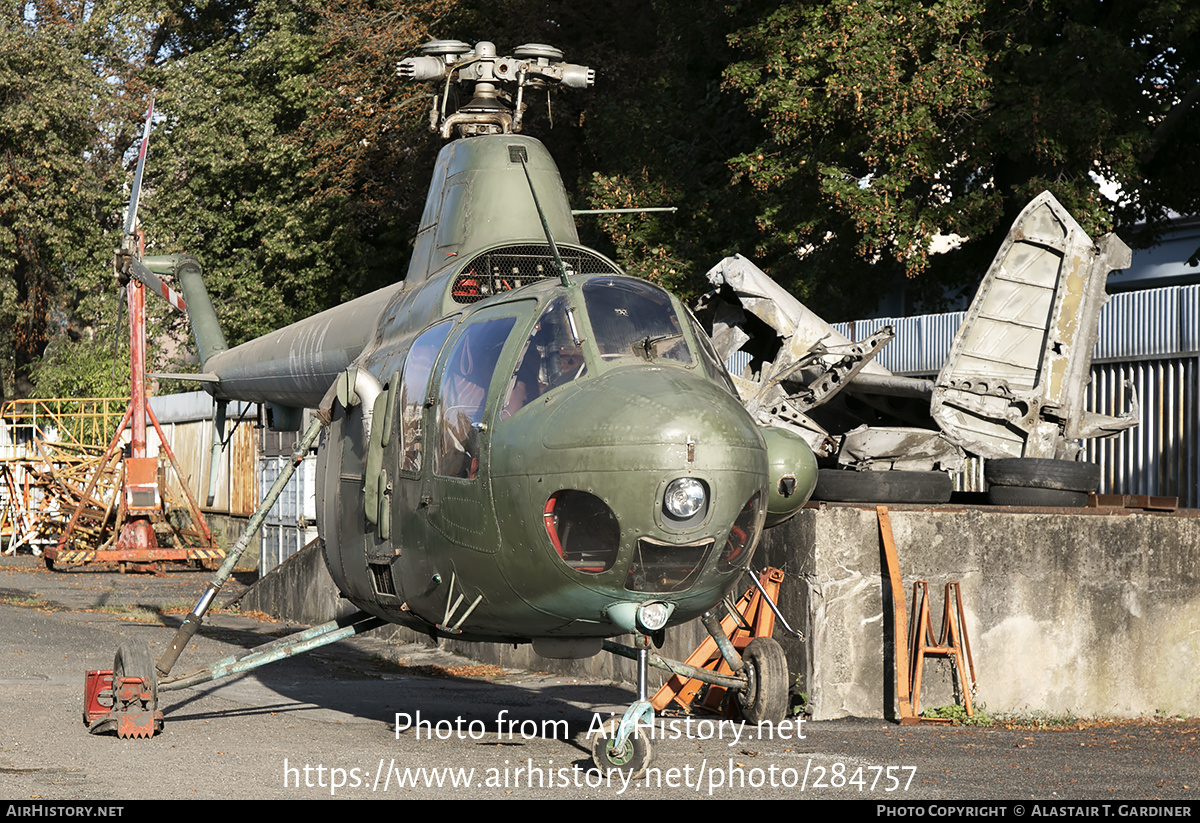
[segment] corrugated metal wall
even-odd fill
[[[1125,409],[1123,384],[1135,386],[1142,411],[1141,425],[1116,437],[1089,443],[1086,457],[1102,466],[1101,492],[1179,497],[1181,507],[1200,506],[1200,457],[1197,446],[1200,420],[1200,286],[1179,286],[1113,295],[1102,310],[1089,394],[1089,408],[1097,413],[1116,414]],[[893,325],[897,337],[876,357],[879,363],[895,373],[916,376],[934,376],[945,360],[965,312],[902,318],[887,318],[832,324],[840,333],[859,341],[885,325]]]
[[[1088,393],[1089,409],[1100,413],[1115,414],[1124,409],[1125,385],[1135,386],[1142,412],[1140,425],[1115,437],[1089,441],[1086,450],[1087,459],[1101,466],[1101,491],[1126,494],[1141,494],[1179,497],[1180,506],[1195,508],[1200,502],[1200,460],[1197,449],[1200,419],[1197,402],[1200,357],[1190,356],[1123,362],[1100,363],[1093,367]]]
[[[263,522],[259,572],[262,576],[317,538],[316,515],[316,456],[309,454],[286,485]],[[290,459],[293,452],[312,420],[312,411],[305,411],[300,432],[275,432],[263,427],[259,443],[260,453],[258,467],[261,493],[265,495]]]

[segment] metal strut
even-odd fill
[[[249,670],[383,625],[385,621],[362,612],[263,645],[238,655],[227,657],[185,676],[172,679],[167,677],[187,644],[199,629],[206,613],[291,476],[310,450],[325,423],[319,418],[312,422],[286,465],[249,521],[235,545],[160,659],[155,663],[144,641],[119,648],[113,671],[90,671],[86,673],[84,720],[92,733],[115,730],[119,737],[151,737],[162,725],[162,712],[157,709],[157,692],[179,689]]]
[[[385,625],[387,621],[364,612],[360,611],[351,615],[333,620],[306,630],[250,649],[238,654],[228,656],[206,666],[175,678],[167,678],[159,681],[158,687],[160,691],[178,690],[248,671]]]
[[[651,756],[651,742],[639,731],[654,724],[657,710],[662,710],[674,699],[687,709],[702,684],[710,685],[707,700],[718,706],[728,689],[737,693],[743,716],[755,724],[769,715],[782,714],[787,704],[786,660],[781,649],[770,637],[778,611],[773,602],[784,574],[779,569],[767,569],[742,597],[738,607],[719,620],[712,609],[700,618],[711,636],[684,663],[649,653],[649,638],[638,634],[636,649],[607,640],[602,643],[605,651],[637,661],[637,699],[625,712],[619,722],[609,721],[593,741],[593,758],[600,768],[616,768],[637,778],[644,773]],[[652,666],[672,673],[673,677],[652,698],[648,700],[648,668]],[[764,655],[773,662],[764,669]]]
[[[719,620],[711,611],[701,618],[711,637],[702,642],[683,664],[678,663],[671,669],[675,675],[652,698],[651,703],[660,711],[674,702],[686,710],[691,710],[693,701],[704,683],[718,687],[709,689],[703,703],[704,708],[716,710],[728,689],[743,690],[747,684],[741,654],[754,638],[771,637],[779,611],[775,603],[785,573],[775,568],[767,568],[754,580],[733,609]]]
[[[303,461],[325,424],[318,418],[313,420],[288,462],[278,476],[256,511],[251,517],[241,535],[192,611],[185,619],[177,631],[171,643],[155,665],[159,675],[164,677],[170,673],[183,649],[200,628],[204,616],[222,587],[232,573],[233,569],[296,469]]]

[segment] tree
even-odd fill
[[[314,207],[329,211],[340,235],[341,287],[337,297],[343,301],[403,279],[415,231],[423,209],[429,177],[440,143],[427,129],[428,89],[404,84],[394,75],[397,61],[417,53],[418,46],[435,38],[445,39],[450,35],[432,29],[446,24],[454,6],[441,0],[402,1],[396,0],[343,0],[322,10],[320,28],[320,68],[313,78],[324,91],[320,101],[293,137],[311,165],[305,181]]]
[[[730,36],[741,57],[726,73],[727,88],[740,93],[767,131],[755,147],[732,158],[733,167],[757,189],[761,231],[758,254],[797,290],[838,298],[836,283],[875,284],[882,279],[859,273],[902,271],[927,283],[926,295],[936,299],[943,286],[975,279],[1020,208],[1040,190],[1050,189],[1091,233],[1129,227],[1136,220],[1162,221],[1169,210],[1195,211],[1200,188],[1193,137],[1196,127],[1198,9],[1183,2],[1148,4],[1119,0],[1099,4],[1077,0],[1035,0],[1019,6],[981,0],[836,0],[830,3],[773,3],[758,22]],[[953,234],[965,239],[959,252],[934,259],[929,246],[937,234]],[[1095,184],[1098,177],[1120,184],[1123,194],[1119,202],[1105,201]]]
[[[327,258],[329,225],[310,209],[303,182],[310,165],[290,138],[311,111],[320,92],[310,82],[317,62],[313,31],[317,14],[306,5],[264,1],[240,20],[238,29],[224,38],[146,70],[147,81],[156,91],[156,109],[162,114],[152,137],[141,218],[147,232],[147,254],[190,253],[200,257],[213,298],[223,305],[223,322],[233,343],[262,334],[324,305],[329,282],[317,275],[332,268]]]
[[[151,96],[142,73],[149,64],[168,61],[236,30],[238,17],[249,4],[231,0],[214,0],[198,8],[176,6],[169,10],[142,0],[101,0],[77,4],[32,0],[6,4],[0,23],[0,187],[0,356],[3,365],[0,396],[73,392],[83,385],[113,384],[112,361],[126,359],[121,349],[128,332],[117,324],[117,292],[111,265],[112,251],[120,242],[127,176],[131,174],[142,117]]]
[[[320,82],[329,92],[325,110],[310,130],[321,159],[321,195],[337,194],[351,206],[357,247],[370,252],[376,267],[399,258],[401,272],[424,199],[434,156],[442,141],[425,130],[428,88],[400,84],[392,74],[393,63],[430,39],[491,40],[505,54],[524,42],[546,43],[561,48],[567,61],[593,66],[598,75],[593,89],[555,93],[549,102],[539,94],[526,97],[525,133],[546,143],[559,166],[575,207],[678,206],[679,214],[581,218],[582,239],[614,256],[630,272],[694,294],[703,291],[701,273],[754,231],[753,212],[744,198],[729,197],[732,174],[727,159],[760,130],[751,116],[720,91],[721,73],[733,54],[724,40],[735,18],[721,6],[686,6],[677,0],[619,0],[604,4],[575,4],[548,10],[546,4],[524,0],[460,0],[454,3],[401,4],[393,0],[351,0],[332,7],[324,18],[327,63]]]
[[[118,182],[106,160],[104,141],[95,124],[99,114],[96,101],[105,97],[106,89],[78,47],[78,34],[72,27],[47,20],[36,26],[7,19],[0,26],[0,251],[0,357],[4,363],[0,397],[31,392],[30,372],[55,334],[61,333],[78,314],[78,295],[95,283],[94,272],[104,266],[98,227],[110,220]]]
[[[149,72],[164,118],[153,137],[152,190],[145,216],[155,253],[188,252],[201,257],[209,290],[222,310],[222,324],[231,344],[239,343],[402,278],[437,143],[424,132],[423,100],[409,101],[416,94],[394,78],[394,64],[430,38],[423,22],[436,5],[358,0],[335,4],[265,0],[246,13],[237,32]]]
[[[594,90],[556,94],[550,112],[535,94],[526,132],[549,144],[578,207],[676,206],[678,214],[583,218],[580,233],[630,271],[693,296],[707,288],[701,274],[727,253],[745,252],[823,315],[855,315],[867,310],[892,277],[908,274],[931,300],[979,275],[1015,213],[1037,191],[1049,187],[1093,233],[1200,209],[1195,139],[1200,95],[1200,10],[1182,0],[1145,4],[1124,0],[1028,0],[1019,6],[991,0],[755,0],[699,5],[678,0],[627,0],[553,8],[528,0],[213,0],[200,5],[107,0],[78,4],[38,1],[7,5],[0,32],[0,338],[4,394],[64,383],[49,372],[112,360],[116,301],[108,258],[116,244],[141,116],[153,93],[158,111],[141,209],[150,253],[189,252],[201,257],[231,342],[237,343],[402,277],[439,140],[425,131],[426,87],[408,87],[393,76],[394,63],[430,39],[494,40],[504,51],[526,42],[551,43],[598,72]],[[933,254],[929,241],[940,234],[962,239],[952,254]],[[1121,199],[1107,202],[1095,187],[1097,176],[1121,186]],[[181,342],[187,328],[178,317],[171,328]]]
[[[749,21],[734,8],[721,4],[688,4],[672,1],[633,4],[609,22],[603,47],[593,52],[598,70],[594,99],[586,101],[586,158],[579,186],[594,208],[676,206],[678,213],[595,217],[589,240],[605,242],[625,269],[694,298],[709,288],[702,275],[723,257],[739,251],[752,255],[757,226],[751,188],[736,181],[728,159],[752,145],[762,130],[749,113],[721,88],[722,72],[734,56],[725,39],[730,28]],[[638,20],[636,28],[625,25],[626,20]]]

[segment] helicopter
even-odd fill
[[[296,453],[318,440],[318,539],[332,579],[360,615],[319,632],[323,642],[385,623],[402,624],[437,638],[529,644],[544,657],[582,658],[607,649],[638,660],[638,700],[592,744],[596,765],[638,772],[650,761],[649,744],[635,730],[655,716],[646,698],[648,664],[679,673],[692,668],[647,653],[669,627],[700,617],[717,640],[731,675],[692,669],[694,676],[735,690],[747,720],[783,719],[788,689],[786,660],[777,641],[757,637],[740,656],[720,633],[714,613],[747,571],[763,529],[788,519],[810,498],[818,474],[812,449],[798,434],[757,423],[746,411],[709,337],[679,299],[651,282],[626,275],[612,260],[581,244],[562,179],[545,145],[521,134],[526,92],[592,86],[594,70],[564,61],[560,49],[529,43],[502,57],[491,42],[431,41],[396,67],[405,81],[441,83],[429,112],[431,129],[448,141],[438,156],[405,279],[232,349],[227,347],[197,259],[186,254],[139,258],[126,243],[115,268],[168,295],[159,275],[172,275],[182,287],[202,366],[198,378],[219,406],[236,400],[264,404],[272,429],[299,430],[304,408],[320,410]],[[164,655],[152,665],[148,650],[123,644],[118,650],[110,685],[119,709],[91,728],[149,737],[157,710],[157,693],[245,669],[232,662],[188,677],[169,674],[243,547],[240,540]],[[277,642],[252,665],[287,654]],[[634,647],[618,649],[609,638],[632,634]],[[453,111],[452,91],[469,101]]]

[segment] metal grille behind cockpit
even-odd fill
[[[498,293],[515,289],[541,280],[558,278],[558,271],[547,244],[528,244],[494,249],[480,255],[465,265],[454,281],[452,296],[456,303],[465,304],[477,302]],[[559,253],[569,276],[581,274],[622,274],[613,264],[595,253],[580,249],[559,247]]]

